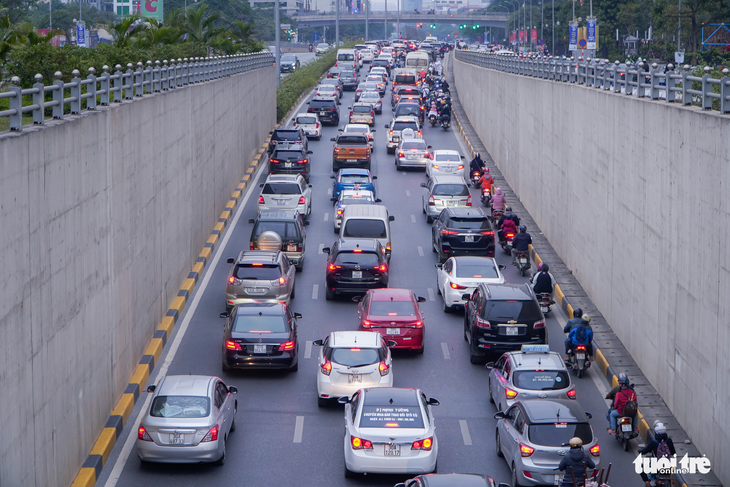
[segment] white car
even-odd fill
[[[324,54],[327,50],[331,49],[330,48],[329,44],[325,43],[318,43],[316,47],[315,53],[318,54]]]
[[[340,105],[340,93],[338,89],[333,85],[319,85],[316,89],[314,99],[334,99]]]
[[[359,133],[367,135],[369,140],[369,145],[372,152],[374,144],[374,135],[373,135],[376,130],[371,128],[366,124],[353,124],[355,123],[345,125],[343,132],[350,133]]]
[[[338,399],[343,396],[350,396],[363,387],[392,387],[393,383],[392,358],[389,347],[396,343],[384,340],[380,333],[368,331],[339,331],[331,333],[325,340],[317,340],[312,343],[320,347],[319,358],[320,369],[317,375],[317,387],[318,407],[325,407],[330,399]]]
[[[500,271],[506,267],[498,264],[494,258],[477,256],[456,256],[448,259],[442,264],[436,264],[437,278],[437,293],[443,297],[443,308],[446,313],[456,307],[463,307],[466,303],[461,297],[465,294],[472,294],[480,283],[495,284],[502,284],[506,281]]]
[[[262,189],[258,201],[258,210],[259,214],[262,210],[295,209],[304,217],[308,216],[311,212],[311,207],[312,193],[311,189],[312,185],[306,183],[304,177],[300,174],[270,174],[264,183],[260,185]]]
[[[321,139],[322,131],[322,125],[317,114],[315,113],[308,113],[305,112],[297,114],[292,124],[293,126],[301,128],[305,133],[308,138],[313,138],[319,140]]]
[[[371,49],[367,49],[362,51],[362,59],[364,63],[371,63],[375,57],[374,53]]]
[[[340,397],[339,402],[345,405],[345,432],[344,439],[345,477],[352,477],[359,473],[420,474],[435,472],[437,463],[438,445],[432,408],[440,403],[434,398],[427,399],[419,389],[393,388],[362,388],[350,397]]]
[[[388,77],[388,73],[385,67],[372,67],[369,74],[374,75],[380,75],[383,77],[384,81],[387,81]]]
[[[358,102],[363,103],[370,103],[372,106],[375,114],[382,114],[382,100],[380,96],[377,91],[363,91],[359,97]]]
[[[420,126],[417,118],[412,116],[402,116],[392,119],[391,124],[386,124],[384,128],[389,129],[387,135],[387,153],[394,154],[397,147],[401,139],[401,131],[408,128],[412,129],[415,135],[415,138],[422,138]]]
[[[448,175],[465,177],[466,176],[464,158],[457,150],[433,150],[433,159],[426,165],[426,176],[430,178],[436,175]]]

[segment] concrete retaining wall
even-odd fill
[[[0,438],[0,486],[27,487],[68,486],[83,463],[157,326],[189,271],[246,168],[276,122],[276,100],[273,66],[130,101],[49,124],[43,128],[0,138],[0,267],[4,272],[0,284],[0,409],[5,419]]]
[[[727,241],[730,234],[730,201],[728,197],[730,148],[730,117],[674,105],[608,93],[595,89],[508,74],[454,61],[455,84],[468,117],[507,181],[643,371],[700,450],[712,460],[712,469],[725,485],[730,485],[730,316],[730,254]]]

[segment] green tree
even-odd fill
[[[107,24],[106,28],[112,37],[112,45],[119,48],[128,47],[137,44],[138,40],[145,28],[143,23],[141,21],[140,23],[141,17],[137,15],[131,15],[120,19],[119,21]]]

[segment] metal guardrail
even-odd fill
[[[472,51],[456,50],[456,59],[479,66],[520,75],[562,82],[577,84],[638,97],[646,97],[656,100],[662,99],[669,103],[679,102],[683,105],[697,104],[706,110],[718,110],[723,114],[730,113],[730,71],[726,68],[722,70],[724,76],[720,79],[711,78],[709,67],[703,68],[704,76],[695,76],[692,67],[686,64],[680,68],[668,63],[666,72],[659,70],[656,62],[648,66],[643,62],[622,64],[617,61],[613,63],[601,60],[549,57],[534,55],[523,58],[516,54],[500,54]],[[713,103],[716,99],[720,103]]]
[[[85,110],[95,110],[97,106],[107,106],[147,94],[163,92],[179,88],[189,84],[198,83],[233,75],[272,65],[274,61],[273,54],[267,50],[258,53],[224,56],[157,61],[147,61],[146,66],[138,62],[135,69],[133,63],[127,63],[125,72],[120,64],[116,64],[114,73],[110,73],[108,65],[103,66],[101,75],[97,76],[95,68],[89,68],[89,75],[81,80],[79,70],[72,71],[73,78],[69,83],[63,82],[60,70],[55,73],[56,80],[49,86],[44,85],[40,74],[35,75],[35,83],[30,89],[21,89],[20,78],[16,76],[11,77],[12,85],[7,92],[0,93],[0,99],[8,99],[9,109],[0,111],[0,117],[10,117],[10,131],[23,131],[23,114],[32,113],[32,125],[43,125],[45,121],[45,109],[52,109],[52,119],[63,119],[66,114],[78,114]],[[47,92],[51,99],[47,100]]]

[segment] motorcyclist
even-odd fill
[[[584,479],[585,467],[595,469],[595,464],[590,455],[583,450],[583,441],[578,437],[574,437],[569,440],[570,448],[567,454],[563,457],[558,467],[559,470],[565,472],[560,486],[565,485],[574,486],[574,479],[578,484],[578,486],[584,486]]]
[[[636,394],[633,389],[631,389],[628,378],[624,378],[619,381],[620,390],[616,394],[614,401],[614,410],[609,414],[610,426],[608,433],[612,435],[615,434],[618,419],[624,415],[624,407],[629,400],[637,401]],[[638,414],[635,414],[632,420],[634,433],[638,432],[637,426],[638,424]]]
[[[605,399],[610,400],[610,405],[606,415],[607,422],[610,422],[610,415],[614,408],[613,404],[614,404],[615,397],[621,388],[621,383],[625,381],[626,382],[630,382],[626,374],[622,372],[618,376],[617,385],[615,386],[606,394]],[[629,386],[632,390],[635,385],[631,384]]]
[[[494,180],[490,173],[489,168],[485,166],[483,170],[483,174],[477,184],[477,186],[483,189],[485,188],[489,189],[489,193],[491,196],[492,187],[494,183]]]
[[[526,226],[522,224],[519,228],[519,233],[513,238],[512,245],[513,247],[512,251],[513,261],[512,265],[516,265],[516,253],[526,253],[527,255],[528,262],[530,262],[530,258],[529,245],[532,244],[532,240],[530,234],[526,232]]]
[[[497,211],[503,211],[505,206],[505,199],[502,194],[502,190],[499,187],[495,189],[495,193],[492,199],[491,205],[492,207],[492,212]]]
[[[571,330],[575,328],[582,322],[583,310],[580,308],[575,308],[573,312],[573,316],[566,324],[563,330],[564,333],[570,333]]]
[[[430,109],[428,115],[429,119],[430,119],[432,115],[438,117],[438,112],[436,102],[432,100],[431,102]]]
[[[515,226],[519,228],[519,226],[515,220],[515,216],[513,213],[512,207],[508,206],[507,206],[504,211],[502,216],[497,223],[497,227],[500,228],[506,219],[508,219],[508,215],[511,215],[511,218],[514,223],[515,221]]]
[[[576,345],[585,345],[589,360],[592,362],[594,360],[592,343],[593,333],[590,323],[591,317],[587,314],[583,314],[581,318],[581,322],[569,332],[568,337],[565,342],[566,348],[566,353],[565,360],[570,361],[570,355]],[[579,329],[584,327],[586,336],[585,340],[581,340],[578,338],[580,334]]]
[[[310,52],[313,50],[313,45],[311,42],[308,47]]]
[[[470,173],[472,176],[475,172],[479,174],[480,178],[484,170],[484,163],[480,156],[479,152],[475,153],[475,157],[471,160],[470,165]]]
[[[447,104],[442,107],[440,111],[440,116],[439,120],[442,124],[445,120],[451,121],[451,107]]]
[[[449,88],[449,84],[447,81],[443,76],[441,86],[445,93],[450,93]]]
[[[676,455],[676,450],[672,438],[669,437],[667,433],[665,424],[657,420],[654,424],[653,428],[654,432],[653,439],[637,451],[641,455],[650,453],[657,458],[662,458],[667,454],[667,450],[670,455]],[[650,477],[645,473],[641,471],[640,475],[645,484],[646,487],[651,487]],[[657,486],[663,485],[662,480],[657,479]],[[660,447],[663,443],[667,448],[662,447],[660,451]]]
[[[500,244],[506,240],[506,234],[513,234],[513,240],[517,233],[517,228],[512,220],[508,218],[503,223],[499,230],[498,235]]]
[[[536,273],[531,280],[533,289],[536,294],[549,293],[552,301],[554,289],[556,282],[554,276],[549,271],[549,265],[543,262],[540,272]]]

